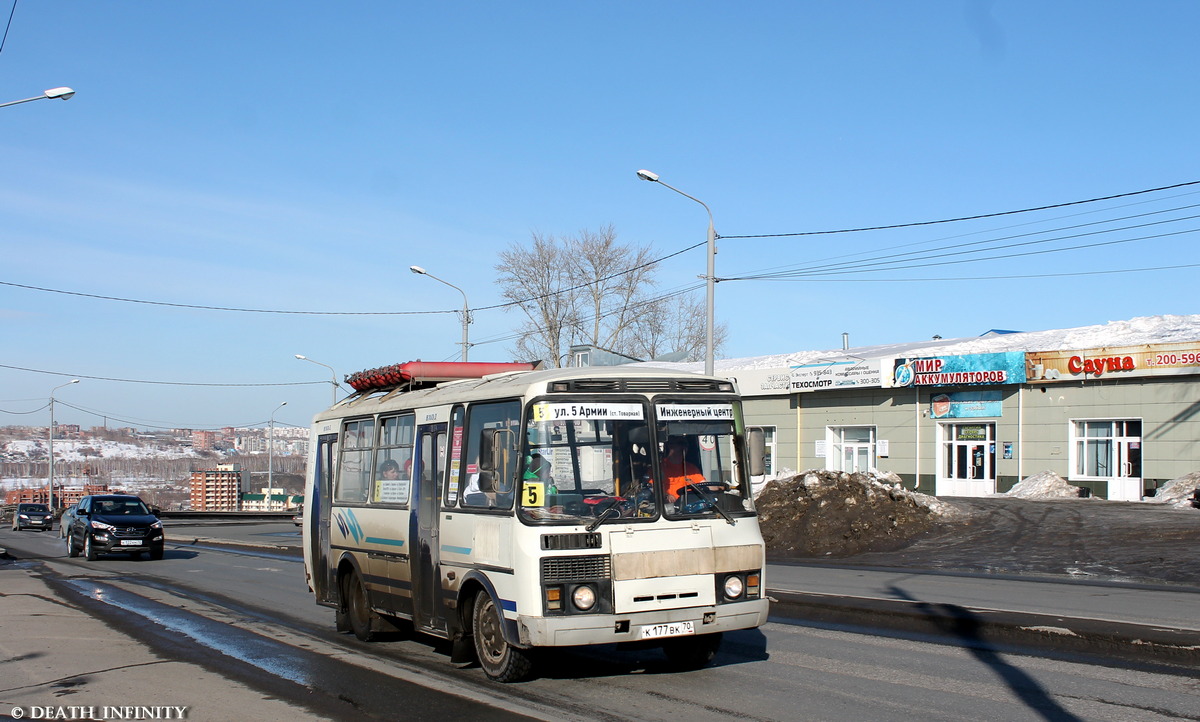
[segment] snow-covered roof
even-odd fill
[[[1200,342],[1200,314],[1148,316],[1084,327],[1030,332],[988,333],[982,336],[951,339],[941,339],[857,347],[795,352],[765,356],[714,360],[714,370],[718,375],[738,370],[784,368],[817,362],[846,359],[877,359],[895,357],[936,356],[956,356],[987,353],[1070,350],[1193,342]],[[702,372],[703,362],[678,363],[645,362],[656,367]]]

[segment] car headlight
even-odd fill
[[[19,513],[18,518],[27,520],[29,517],[25,514],[20,514]]]
[[[575,607],[582,611],[586,611],[592,608],[596,602],[596,595],[595,591],[591,586],[585,585],[580,585],[573,590],[572,597],[572,601]]]
[[[156,521],[150,525],[150,529],[155,530],[159,530],[163,528],[161,521]]]
[[[726,597],[732,599],[740,597],[744,590],[743,582],[740,576],[735,575],[731,575],[725,578],[724,585],[724,592]]]
[[[110,531],[116,529],[116,527],[112,525],[102,522],[93,520],[89,522],[89,523],[92,528],[102,530]]]

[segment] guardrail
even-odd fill
[[[285,520],[290,521],[297,511],[278,512],[246,512],[230,511],[226,512],[212,511],[172,511],[162,510],[157,514],[161,519],[194,520],[247,521],[280,521]]]

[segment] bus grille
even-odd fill
[[[611,561],[609,555],[595,555],[593,556],[571,556],[542,558],[541,563],[542,584],[548,584],[584,580],[611,579]]]

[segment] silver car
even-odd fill
[[[65,509],[61,515],[59,521],[60,538],[65,539],[68,528],[75,517],[76,505],[73,504]]]

